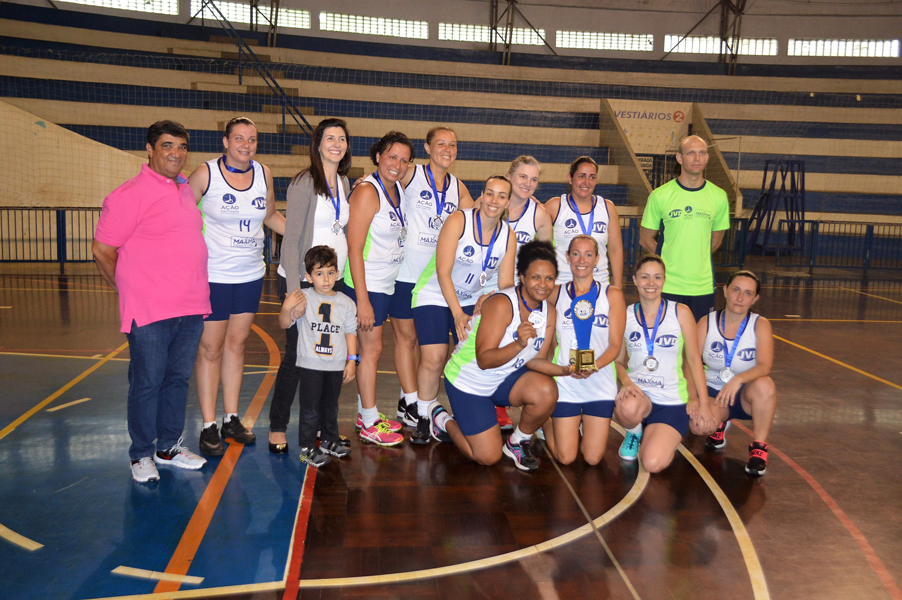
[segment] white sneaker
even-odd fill
[[[169,465],[180,468],[192,470],[198,470],[206,464],[207,460],[191,452],[185,447],[181,445],[183,440],[180,437],[178,441],[172,448],[166,451],[159,451],[154,455],[153,460],[157,465]]]
[[[131,470],[134,481],[141,483],[153,481],[158,481],[160,478],[159,473],[151,457],[144,457],[131,464]]]

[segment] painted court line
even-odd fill
[[[124,566],[120,566],[110,571],[115,574],[144,579],[148,579],[164,581],[174,581],[183,584],[187,584],[198,585],[203,582],[204,577],[182,576]]]
[[[815,355],[819,357],[849,369],[870,378],[900,390],[902,390],[902,386],[876,376],[850,365],[801,345],[778,336],[774,335],[773,337],[778,340]]]
[[[103,365],[127,347],[127,341],[118,348],[80,374],[53,394],[49,396],[0,431],[0,439],[2,439],[14,430],[25,421],[56,399]]]
[[[284,577],[285,583],[285,589],[283,595],[283,600],[296,600],[298,593],[298,584],[304,555],[306,535],[311,509],[316,477],[318,469],[308,466],[305,473],[301,496],[291,539],[289,556]]]
[[[870,297],[876,298],[880,299],[899,304],[902,304],[902,301],[895,300],[880,296],[851,289],[850,288],[840,287],[839,289]]]
[[[416,571],[369,576],[325,579],[307,579],[299,581],[299,588],[344,587],[408,582],[466,573],[488,568],[536,556],[542,553],[565,545],[592,533],[594,528],[600,528],[616,519],[633,505],[640,497],[648,484],[649,478],[647,471],[641,470],[632,488],[615,506],[589,524],[584,525],[570,532],[539,544],[508,553],[469,562]]]
[[[187,575],[199,547],[207,530],[244,446],[238,443],[230,443],[225,453],[204,492],[165,570],[166,573],[182,576]],[[275,374],[266,374],[242,420],[246,428],[252,428],[275,381]],[[272,338],[258,326],[252,324],[252,329],[266,344],[270,357],[270,368],[277,368],[281,361],[281,353]],[[159,581],[153,593],[177,591],[181,585],[178,581]]]
[[[741,518],[724,492],[703,465],[686,449],[684,445],[680,444],[677,449],[695,469],[709,488],[724,512],[730,524],[738,543],[749,574],[755,600],[766,600],[770,598],[762,567],[754,546]]]
[[[43,545],[13,531],[0,523],[0,537],[20,547],[30,551],[34,551],[43,547]]]
[[[83,403],[91,400],[91,398],[84,398],[77,400],[73,401],[51,408],[46,409],[46,412],[54,412],[64,408]]]
[[[871,568],[894,600],[902,600],[902,591],[896,583],[863,534],[857,527],[848,515],[840,508],[838,504],[813,476],[787,455],[778,449],[769,445],[768,450],[776,455],[787,464],[809,484],[848,531],[865,556]],[[754,439],[753,432],[740,423],[733,421],[736,426]]]

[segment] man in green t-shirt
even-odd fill
[[[679,177],[655,189],[649,197],[641,222],[640,243],[646,251],[661,254],[666,267],[666,278],[662,296],[688,305],[697,321],[715,307],[715,301],[712,253],[721,245],[725,230],[729,229],[729,205],[727,195],[723,190],[704,178],[704,171],[708,161],[707,142],[694,134],[682,140],[676,160],[682,166]],[[656,239],[663,223],[661,239]]]

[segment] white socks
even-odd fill
[[[640,435],[642,432],[642,424],[641,422],[632,428],[626,429],[627,432],[637,435]]]
[[[223,417],[223,424],[225,424],[229,422],[233,416],[237,418],[237,413],[225,413]]]
[[[437,399],[428,400],[424,400],[418,397],[417,400],[417,405],[418,413],[421,418],[429,416],[430,412],[430,407],[432,403],[437,401]]]
[[[404,398],[406,405],[410,406],[419,400],[418,399],[417,392],[408,393],[404,393],[402,389],[402,394]]]
[[[510,443],[513,445],[519,445],[521,441],[530,440],[533,434],[524,434],[518,426],[510,435]]]
[[[369,408],[364,408],[361,406],[359,406],[359,412],[361,416],[363,422],[364,428],[369,428],[373,426],[379,419],[379,415],[377,407]]]

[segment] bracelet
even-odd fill
[[[351,355],[348,355],[347,360],[349,361],[353,361],[358,364],[359,364],[360,360],[360,358],[359,354],[355,354]]]

